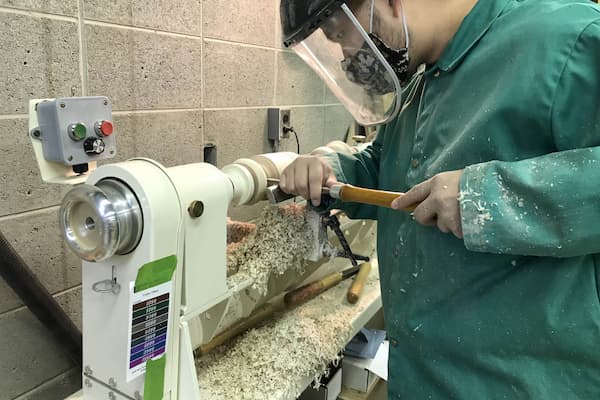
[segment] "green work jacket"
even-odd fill
[[[389,399],[558,399],[600,399],[600,9],[589,0],[480,0],[464,21],[437,64],[428,66],[413,98],[405,99],[407,107],[395,120],[380,129],[376,142],[354,156],[337,155],[329,157],[339,180],[365,187],[402,192],[440,172],[463,169],[459,195],[464,240],[414,222],[409,213],[355,204],[334,204],[352,217],[378,219],[378,251],[384,312],[390,341]]]

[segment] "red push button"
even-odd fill
[[[114,129],[112,122],[105,120],[103,121],[96,122],[95,126],[95,130],[98,136],[105,136],[103,137],[109,136],[113,133]]]

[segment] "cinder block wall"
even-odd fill
[[[80,262],[62,243],[57,224],[58,205],[67,189],[42,183],[27,137],[27,107],[29,99],[84,95],[107,95],[113,100],[115,125],[118,133],[119,161],[138,155],[153,158],[169,166],[202,160],[204,142],[217,144],[219,164],[223,165],[240,157],[271,151],[266,136],[266,108],[270,106],[289,106],[304,152],[334,139],[342,139],[350,122],[349,116],[326,90],[323,84],[294,54],[282,48],[279,25],[278,0],[242,0],[231,2],[220,0],[0,0],[0,152],[0,229],[58,301],[79,325],[81,320]],[[5,283],[0,282],[0,399],[59,399],[80,385],[79,374],[41,325]],[[235,218],[249,219],[259,211],[261,206],[232,211]],[[284,144],[284,149],[295,150],[295,142],[291,139]]]

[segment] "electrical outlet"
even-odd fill
[[[290,131],[292,127],[291,122],[291,110],[289,109],[281,109],[280,112],[282,137],[285,138],[289,138],[290,134]]]
[[[289,138],[290,132],[291,127],[292,129],[291,120],[291,109],[273,108],[268,108],[268,139],[278,143],[282,139]]]

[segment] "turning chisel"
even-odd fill
[[[353,202],[391,208],[391,204],[393,200],[404,195],[402,192],[395,192],[357,187],[352,185],[340,183],[336,183],[329,187],[323,187],[321,190],[322,195],[328,195],[334,199],[338,199],[344,202]],[[276,204],[294,197],[293,195],[286,193],[278,186],[279,181],[275,179],[268,179],[269,186],[267,189],[267,197],[271,203]],[[406,211],[414,211],[417,205],[414,205],[404,209]]]

